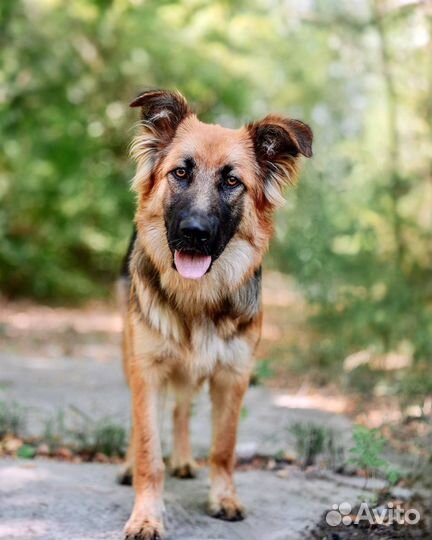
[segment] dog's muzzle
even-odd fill
[[[176,248],[174,252],[174,263],[177,270],[182,276],[188,279],[199,279],[209,270],[212,262],[212,257],[211,255],[217,229],[217,224],[214,219],[210,216],[195,213],[181,216],[177,229],[177,237]]]

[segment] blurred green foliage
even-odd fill
[[[61,302],[106,295],[116,275],[131,229],[134,201],[127,185],[133,168],[126,154],[137,116],[126,105],[144,87],[177,88],[187,96],[203,119],[231,126],[276,111],[310,122],[315,132],[315,159],[306,165],[298,188],[288,192],[286,208],[279,212],[270,262],[273,266],[296,277],[313,309],[312,322],[319,336],[307,357],[307,364],[339,368],[346,356],[366,349],[377,355],[403,351],[414,367],[395,372],[393,389],[424,396],[431,392],[432,304],[432,15],[427,2],[374,0],[343,2],[335,0],[182,0],[4,0],[0,5],[0,125],[2,145],[0,160],[0,288],[4,294]]]
[[[299,460],[303,468],[306,468],[315,464],[316,464],[317,456],[327,450],[326,446],[332,446],[333,444],[329,442],[334,440],[334,434],[329,428],[313,423],[300,423],[296,422],[290,427],[290,431],[295,438],[295,443],[298,460]]]
[[[25,410],[15,402],[11,402],[7,400],[0,400],[0,439],[7,435],[13,435],[17,436],[21,434],[25,426]]]
[[[391,485],[396,485],[402,477],[402,473],[393,467],[388,461],[385,456],[385,449],[387,442],[385,438],[381,437],[378,431],[369,429],[364,426],[356,425],[353,430],[353,437],[354,445],[349,451],[351,457],[348,461],[364,471],[366,481],[374,473],[379,473],[387,478]]]
[[[79,452],[89,453],[93,455],[101,453],[107,456],[124,456],[127,444],[127,433],[123,426],[107,420],[97,423],[93,425],[89,424],[83,430],[71,433],[72,443]]]
[[[57,301],[77,300],[105,293],[116,274],[131,231],[134,201],[127,185],[132,172],[128,156],[128,146],[137,117],[126,105],[144,87],[177,87],[198,104],[200,113],[207,119],[218,114],[236,118],[247,110],[250,58],[248,27],[254,28],[254,17],[243,16],[227,2],[144,2],[79,0],[75,2],[7,0],[0,5],[1,46],[0,85],[0,125],[3,150],[0,159],[0,287],[8,296],[25,295]],[[238,18],[230,33],[226,25],[232,15]],[[228,36],[238,27],[243,35]]]

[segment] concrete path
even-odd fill
[[[27,461],[1,460],[0,465],[0,540],[122,540],[121,532],[131,509],[133,497],[132,488],[115,485],[116,467],[111,465],[58,463],[53,461]],[[342,477],[334,475],[308,478],[295,467],[290,467],[286,477],[280,479],[275,472],[257,471],[240,472],[236,475],[239,493],[248,510],[248,517],[244,522],[228,523],[208,517],[205,512],[207,489],[206,471],[200,471],[199,478],[192,480],[167,479],[165,502],[167,535],[168,540],[287,540],[308,539],[307,530],[318,522],[322,514],[330,509],[332,504],[346,502],[354,503],[362,492],[359,479]]]
[[[15,401],[26,408],[26,430],[31,435],[39,435],[44,432],[47,420],[54,418],[61,410],[65,415],[65,422],[71,428],[81,419],[76,410],[95,421],[107,419],[125,426],[129,426],[130,396],[122,373],[120,360],[103,362],[70,358],[47,359],[43,358],[27,358],[0,354],[0,398]],[[274,455],[279,452],[294,453],[294,440],[289,428],[296,422],[324,425],[334,430],[338,443],[345,448],[350,445],[351,424],[348,419],[340,415],[312,408],[310,404],[296,396],[280,393],[274,393],[263,387],[252,387],[247,391],[238,438],[238,454],[244,458],[252,454]],[[193,447],[197,457],[206,456],[211,438],[210,404],[206,389],[198,397],[194,406],[191,424]],[[163,424],[165,452],[169,452],[171,428],[171,422],[168,402]]]
[[[111,465],[63,463],[43,460],[25,461],[2,459],[0,463],[0,540],[81,540],[122,539],[121,531],[131,509],[133,494],[131,488],[115,485],[116,467]],[[362,492],[363,480],[326,473],[304,473],[292,465],[282,472],[258,470],[237,473],[239,494],[249,511],[247,521],[236,523],[227,523],[210,518],[204,513],[208,487],[206,470],[201,470],[198,478],[193,480],[167,479],[166,496],[168,539],[173,540],[294,540],[307,537],[307,530],[315,525],[332,505],[344,502],[356,503]],[[0,355],[0,399],[13,400],[27,409],[27,431],[35,436],[42,433],[48,419],[63,411],[69,424],[74,425],[77,409],[95,421],[106,418],[125,425],[129,422],[129,394],[123,379],[119,360],[102,362],[70,358],[50,359]],[[243,457],[259,454],[272,455],[281,451],[293,453],[294,443],[290,428],[294,422],[312,422],[330,427],[335,431],[337,443],[346,448],[350,441],[351,423],[343,416],[307,407],[307,403],[287,394],[275,394],[261,387],[252,387],[248,392],[239,434],[238,454]],[[192,419],[192,438],[195,455],[207,455],[210,438],[210,407],[208,397],[204,394],[197,401]],[[170,421],[164,423],[166,452],[168,450]]]

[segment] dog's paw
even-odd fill
[[[152,519],[138,520],[130,520],[126,525],[124,532],[124,540],[162,540],[164,533],[164,529],[162,523],[156,520]]]
[[[133,482],[133,478],[132,467],[128,465],[125,465],[120,471],[117,476],[117,483],[121,485],[130,486],[132,486]]]
[[[236,497],[225,497],[218,501],[210,501],[209,506],[209,512],[210,516],[219,519],[227,521],[240,521],[246,518],[246,514],[245,510]]]
[[[198,466],[193,460],[183,464],[170,467],[170,472],[171,476],[181,479],[194,479],[197,475],[198,470]]]

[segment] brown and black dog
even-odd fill
[[[282,201],[282,188],[295,179],[299,155],[312,156],[312,131],[304,122],[272,115],[236,130],[200,122],[179,92],[149,91],[137,97],[130,106],[141,108],[140,130],[132,145],[132,154],[138,164],[132,187],[137,192],[136,231],[128,258],[128,305],[125,317],[124,344],[124,363],[133,403],[132,433],[125,476],[132,475],[135,492],[135,505],[125,529],[125,539],[156,540],[163,536],[163,495],[164,469],[158,427],[158,402],[167,387],[176,396],[173,417],[173,448],[170,464],[172,473],[180,477],[193,477],[196,466],[192,456],[188,428],[192,399],[204,382],[208,380],[212,405],[213,436],[210,457],[210,480],[209,512],[212,516],[227,520],[243,520],[244,510],[238,498],[233,480],[237,428],[242,402],[253,366],[254,352],[260,337],[262,315],[261,302],[261,264],[272,234],[273,211]]]

